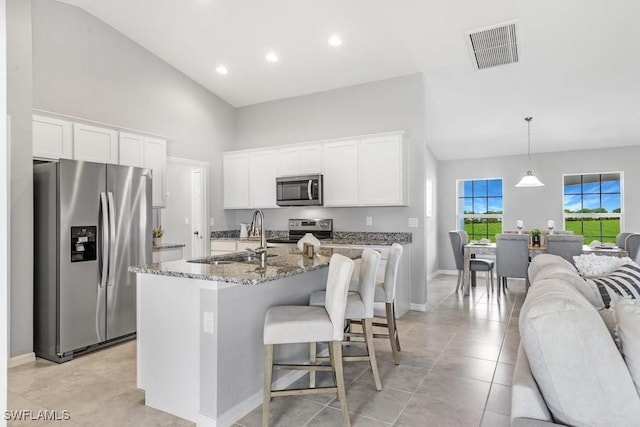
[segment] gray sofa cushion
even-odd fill
[[[640,418],[640,400],[625,364],[611,337],[597,311],[581,294],[558,279],[539,280],[531,288],[521,310],[520,321],[521,344],[525,351],[534,377],[545,401],[555,421],[564,424],[578,426],[622,426],[637,425]]]

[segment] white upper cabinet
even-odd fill
[[[343,140],[324,143],[323,150],[324,172],[324,188],[323,190],[325,206],[357,206],[359,203],[359,172],[358,149],[359,141],[356,139]]]
[[[166,141],[162,139],[144,136],[143,141],[144,160],[143,167],[152,169],[153,175],[152,193],[153,207],[166,207],[166,160],[167,154]]]
[[[274,149],[270,150],[258,150],[249,153],[249,206],[252,208],[276,208],[276,177],[278,173],[278,151]]]
[[[318,174],[322,172],[322,144],[298,144],[284,147],[278,148],[278,176],[289,176],[305,174]]]
[[[360,193],[359,204],[371,206],[398,205],[406,205],[406,174],[403,168],[404,163],[404,149],[403,138],[401,134],[392,134],[380,136],[367,137],[361,138],[359,147]]]
[[[139,167],[144,167],[144,136],[123,132],[119,132],[119,164],[123,165]]]
[[[104,163],[109,163],[118,164],[119,159],[118,152],[118,132],[113,130],[84,124],[74,123],[73,149],[74,153],[73,158],[77,160],[81,160]]]
[[[223,154],[223,203],[225,209],[236,209],[249,208],[249,157],[247,152],[231,152]]]
[[[33,153],[34,157],[53,159],[65,158],[69,159],[73,158],[73,123],[68,121],[37,115],[33,115],[32,130],[33,128]]]

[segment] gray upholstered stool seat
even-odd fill
[[[320,307],[300,306],[278,306],[269,308],[265,316],[263,339],[265,345],[264,360],[264,380],[262,425],[267,427],[269,423],[271,397],[327,393],[337,393],[342,409],[344,427],[350,425],[342,363],[342,344],[348,286],[353,272],[354,261],[335,253],[330,260],[324,304]],[[329,342],[331,366],[318,366],[314,363],[308,364],[274,364],[274,344]],[[272,390],[273,369],[308,370],[313,374],[317,370],[333,372],[335,387],[313,387],[308,389]]]
[[[328,314],[324,307],[324,300],[321,307],[299,306],[278,306],[270,308],[265,317],[264,332],[264,344],[280,344],[309,342],[310,339],[321,342],[327,342],[332,340],[333,326]]]
[[[365,249],[362,254],[362,259],[360,267],[358,288],[357,292],[348,292],[345,314],[345,319],[360,321],[363,327],[364,344],[366,344],[367,354],[360,356],[344,356],[342,361],[369,361],[377,390],[382,389],[378,371],[373,340],[374,290],[377,271],[381,255],[373,249]],[[325,304],[325,291],[315,291],[310,298],[310,305],[320,306]],[[310,352],[312,361],[326,359],[317,357],[317,351],[315,343],[311,343]],[[362,335],[350,331],[345,334],[349,337]],[[312,372],[310,380],[312,388],[316,382]]]

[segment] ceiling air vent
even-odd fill
[[[479,70],[518,62],[519,55],[517,43],[517,22],[515,21],[468,32],[466,33],[468,42],[477,68]]]

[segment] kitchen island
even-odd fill
[[[265,268],[261,268],[259,260],[251,260],[250,256],[241,261],[232,256],[210,257],[192,263],[182,260],[130,268],[137,276],[137,386],[145,391],[145,404],[195,422],[201,426],[225,426],[231,424],[262,403],[263,328],[264,316],[269,307],[277,305],[306,305],[312,292],[325,289],[329,259],[334,252],[355,259],[361,256],[361,250],[323,248],[312,258],[305,258],[295,248],[270,248]],[[275,360],[295,362],[308,360],[308,344],[283,346],[276,349]],[[274,377],[276,387],[282,388],[304,375],[304,371],[281,371],[283,375]]]

